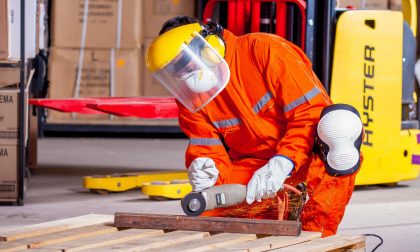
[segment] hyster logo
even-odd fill
[[[0,103],[11,103],[15,102],[13,100],[13,96],[9,95],[0,95]]]
[[[8,156],[8,152],[7,149],[0,149],[0,157],[7,157]]]
[[[375,73],[374,75],[375,66],[375,62],[373,54],[375,49],[376,48],[366,45],[364,49],[364,68],[363,91],[363,114],[362,118],[363,124],[365,128],[365,136],[363,144],[369,146],[373,146],[373,142],[371,142],[372,138],[370,138],[373,134],[372,125],[374,122],[373,115],[374,107],[374,98],[373,94],[374,88],[374,81]]]

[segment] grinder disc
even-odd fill
[[[186,215],[191,216],[198,216],[205,211],[206,205],[206,204],[205,200],[201,193],[196,192],[192,192],[185,196],[181,201],[181,205],[183,210]]]

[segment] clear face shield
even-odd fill
[[[229,68],[226,62],[199,33],[194,33],[195,36],[188,45],[183,44],[177,56],[163,68],[153,73],[154,77],[159,80],[161,84],[185,106],[193,113],[197,112],[206,105],[220,93],[225,87],[229,80],[230,76]]]

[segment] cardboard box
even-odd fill
[[[0,201],[17,199],[17,194],[18,188],[17,184],[18,158],[18,146],[14,145],[0,145]]]
[[[390,9],[393,10],[398,11],[402,11],[402,1],[400,0],[390,0]]]
[[[139,48],[141,44],[141,36],[142,32],[141,25],[141,3],[144,1],[136,0],[92,0],[88,1],[84,0],[54,0],[52,3],[52,46],[57,47],[80,48],[80,47],[91,48],[119,48],[132,49]],[[82,43],[83,26],[85,21],[86,28],[85,37],[85,42]],[[84,18],[85,12],[85,3],[90,2],[87,6],[88,10],[86,19]]]
[[[0,67],[0,88],[5,88],[3,87],[9,86],[14,84],[18,84],[20,81],[20,69],[18,68],[6,68]]]
[[[361,9],[378,10],[384,10],[388,9],[389,5],[389,1],[387,0],[340,0],[336,2],[338,2],[338,6],[344,8],[348,6],[351,6],[357,9]]]
[[[142,82],[142,89],[143,87],[142,94],[145,96],[172,96],[161,83],[157,80],[149,73],[144,64],[143,70],[142,71],[143,75]],[[141,60],[145,60],[145,54],[146,50],[150,44],[153,40],[153,38],[148,38],[146,39],[145,39],[143,48],[141,56]]]
[[[20,1],[14,0],[7,0],[7,33],[2,33],[1,36],[7,37],[7,53],[1,56],[2,59],[19,60],[20,58],[20,45],[21,29],[20,25],[21,21]],[[25,0],[25,58],[34,58],[36,54],[36,11],[37,7],[36,0]]]
[[[8,34],[8,30],[7,13],[7,0],[0,0],[0,59],[6,59],[8,56],[8,36],[5,35]],[[1,74],[0,77],[1,79]]]
[[[19,123],[20,115],[19,105],[20,97],[20,88],[4,88],[0,90],[0,145],[17,145],[19,142],[19,129],[20,121]],[[27,115],[28,107],[26,106],[24,111],[26,120],[25,122],[26,128],[25,126],[26,131],[28,129],[27,125],[28,125]],[[28,96],[26,89],[25,99],[26,99],[25,103],[27,104]],[[25,139],[27,139],[27,134],[25,134]]]
[[[143,13],[144,35],[146,37],[154,37],[158,36],[158,34],[164,22],[174,17],[182,15],[195,16],[195,0],[143,0]]]
[[[115,96],[132,97],[141,95],[140,78],[140,71],[142,63],[139,59],[140,50],[115,50],[114,56],[112,56],[112,50],[96,49],[85,49],[83,52],[83,59],[80,74],[79,92],[76,94],[76,87],[78,72],[79,57],[81,54],[81,50],[72,49],[52,48],[51,51],[49,65],[49,77],[50,82],[49,95],[50,98],[92,97],[104,97]],[[87,115],[56,112],[57,111],[49,111],[48,118],[48,122],[64,120],[79,120],[108,119],[110,115]],[[111,76],[115,76],[113,84],[111,84]],[[110,66],[114,63],[114,67]]]

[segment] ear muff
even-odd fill
[[[205,27],[200,33],[205,39],[222,58],[226,57],[225,56],[226,47],[225,42],[223,38],[223,28],[221,25],[214,23],[210,22],[209,24],[205,25]],[[216,54],[215,56],[215,52],[207,48],[204,48],[201,52],[202,57],[210,64],[215,64],[219,63],[219,59]]]

